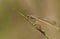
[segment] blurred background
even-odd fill
[[[57,22],[56,26],[60,28],[60,0],[0,0],[0,39],[47,39],[41,34],[43,33],[41,33],[34,28],[36,27],[33,26],[28,22],[26,20],[23,16],[19,15],[17,11],[15,10],[19,9],[21,13],[22,11],[24,15],[32,15],[37,17],[48,18],[56,21]],[[60,39],[60,29],[58,30],[57,30],[54,28],[44,24],[41,24],[44,28],[46,32],[50,37],[52,39]],[[48,19],[47,18],[47,20],[48,20]]]

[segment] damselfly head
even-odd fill
[[[31,15],[27,15],[27,19],[28,18],[34,19]]]

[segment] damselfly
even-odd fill
[[[50,20],[46,19],[38,18],[32,15],[28,15],[27,17],[33,19],[37,22],[38,21],[46,24],[56,29],[60,29],[54,25],[56,25],[56,22],[52,20],[48,21]]]
[[[38,21],[39,22],[40,22],[44,23],[56,29],[57,29],[59,28],[55,26],[56,22],[55,21],[51,22],[47,20],[41,19],[43,18],[38,18],[32,15],[26,15],[26,17],[23,13],[23,12],[16,10],[17,11],[19,15],[23,16],[26,20],[34,26],[35,26],[35,28],[39,31],[48,39],[49,39],[49,38],[45,32],[45,31],[42,30],[41,25],[35,23]],[[29,17],[31,20],[32,18],[34,22],[35,20],[35,22],[34,24],[30,19],[29,21]]]

